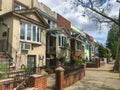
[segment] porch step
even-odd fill
[[[4,54],[4,52],[0,52],[0,56],[2,54]]]
[[[9,77],[15,77],[17,75],[21,76],[22,79],[25,75],[25,72],[22,70],[10,70],[9,75]]]
[[[4,52],[0,52],[0,60],[4,58],[6,58],[6,56]]]

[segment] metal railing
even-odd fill
[[[84,68],[83,65],[80,65],[78,66],[71,67],[67,66],[63,68],[65,68],[65,73],[64,71],[65,75],[66,75],[70,73],[75,72]]]

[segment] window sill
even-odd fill
[[[42,45],[42,43],[40,42],[31,41],[25,40],[20,40],[20,42],[29,43],[33,44]]]
[[[78,51],[82,51],[80,50],[75,50]]]
[[[59,46],[59,48],[63,49],[67,49],[67,48],[63,46]]]

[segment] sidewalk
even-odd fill
[[[106,65],[99,68],[87,68],[86,71],[86,76],[81,80],[77,82],[69,87],[68,87],[63,90],[120,90],[120,78],[118,73],[110,73],[109,70],[111,70],[113,66],[113,63],[109,63],[111,64],[106,64]]]

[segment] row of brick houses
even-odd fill
[[[47,58],[48,59],[54,59],[58,58],[59,59],[63,59],[63,63],[64,62],[70,61],[70,57],[71,55],[69,49],[73,52],[72,55],[79,59],[85,59],[89,61],[93,57],[97,54],[97,48],[96,43],[93,37],[87,34],[78,28],[71,24],[72,23],[59,14],[53,11],[42,3],[41,3],[36,0],[0,0],[0,52],[6,52],[13,59],[11,62],[14,68],[19,69],[23,65],[27,66],[32,68],[32,71],[37,72],[39,67],[47,66],[46,65]],[[68,49],[65,48],[65,44],[66,46]]]

